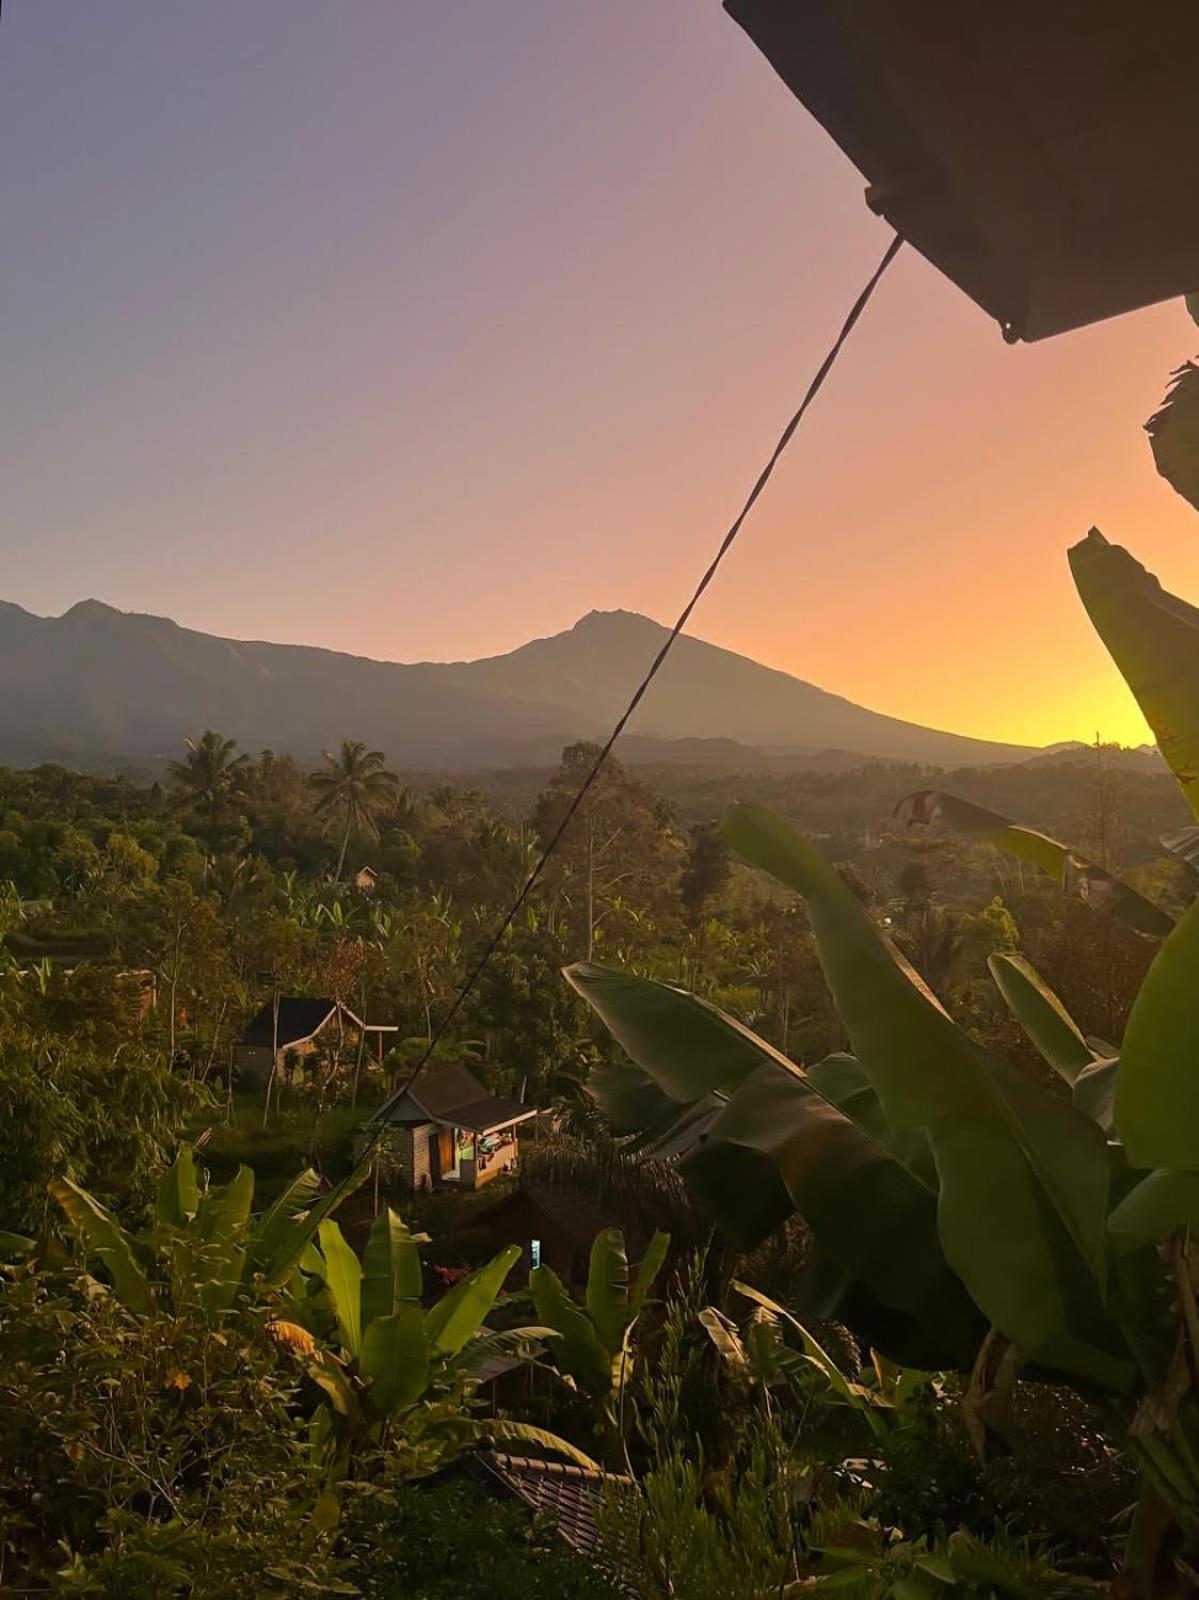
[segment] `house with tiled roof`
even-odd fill
[[[318,1038],[335,1032],[341,1040],[363,1038],[380,1060],[383,1056],[388,1036],[397,1033],[397,1025],[366,1021],[341,1002],[329,997],[283,996],[263,1005],[248,1024],[234,1053],[234,1066],[240,1077],[264,1079],[271,1074],[272,1063],[281,1068],[288,1056],[304,1056],[316,1051]]]
[[[465,1066],[450,1064],[429,1068],[382,1105],[372,1120],[385,1126],[387,1149],[409,1187],[420,1190],[441,1183],[471,1190],[514,1168],[519,1146],[518,1129],[539,1114],[537,1108],[490,1094]]]

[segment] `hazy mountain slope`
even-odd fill
[[[676,643],[630,727],[643,735],[669,739],[733,737],[743,744],[774,748],[839,749],[882,757],[960,765],[1022,759],[1032,753],[1028,748],[994,743],[936,731],[873,712],[797,678],[701,640],[683,636]],[[636,613],[591,612],[566,633],[534,641],[506,655],[455,666],[456,680],[527,698],[556,697],[582,720],[590,717],[610,725],[668,634],[664,627]]]
[[[497,657],[467,663],[402,665],[310,647],[227,640],[179,627],[167,619],[122,612],[85,600],[58,618],[42,618],[0,602],[0,760],[148,758],[175,753],[184,737],[213,726],[253,750],[267,746],[309,758],[342,737],[358,737],[385,749],[395,762],[456,767],[543,761],[556,742],[606,732],[666,634],[660,625],[630,612],[592,613],[566,632]],[[632,724],[638,733],[655,741],[729,740],[774,751],[836,749],[859,755],[958,765],[1020,760],[1031,751],[943,733],[879,715],[788,675],[698,640],[682,638]]]

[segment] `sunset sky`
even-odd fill
[[[307,642],[398,660],[476,658],[567,627],[590,609],[628,608],[673,621],[889,235],[864,207],[861,179],[712,0],[108,0],[6,0],[0,25],[0,372],[0,597],[52,614],[87,596],[231,636]],[[1179,302],[1032,347],[1007,348],[992,323],[910,250],[899,258],[690,631],[894,715],[971,734],[1031,742],[1102,736],[1138,743],[1147,731],[1074,599],[1064,552],[1094,522],[1190,599],[1199,596],[1199,518],[1155,475],[1142,425],[1199,336]]]

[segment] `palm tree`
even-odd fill
[[[248,761],[246,753],[235,755],[236,741],[222,736],[212,730],[206,730],[198,740],[186,739],[187,754],[183,760],[170,762],[170,776],[180,797],[206,814],[211,821],[219,814],[228,799],[240,789]]]
[[[358,832],[372,838],[378,838],[377,816],[394,800],[397,780],[385,767],[383,753],[377,750],[367,751],[362,741],[345,740],[337,754],[325,752],[326,768],[311,774],[311,784],[318,793],[317,810],[329,819],[340,818],[342,823],[340,848],[335,877],[340,882],[351,836]]]

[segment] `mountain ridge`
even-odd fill
[[[474,661],[406,663],[372,658],[317,645],[231,639],[184,627],[167,617],[123,611],[95,599],[83,599],[56,617],[40,617],[12,602],[0,601],[0,760],[64,757],[155,760],[176,753],[183,739],[211,725],[247,749],[272,748],[309,760],[343,737],[363,738],[400,764],[460,769],[527,764],[551,742],[605,736],[669,631],[653,619],[625,610],[588,612],[570,628]],[[930,728],[871,710],[799,678],[688,634],[679,638],[629,728],[653,744],[725,742],[772,759],[825,752],[938,766],[985,765],[1024,760],[1041,751]]]

